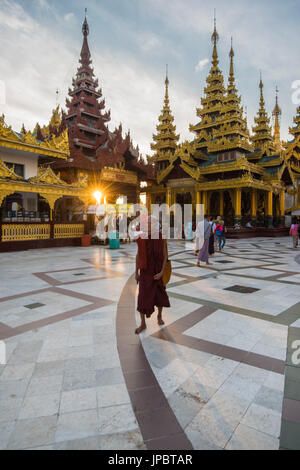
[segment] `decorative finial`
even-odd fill
[[[169,85],[168,72],[168,64],[166,64],[166,76],[165,83],[167,87]]]
[[[280,116],[282,113],[280,106],[279,108],[278,100],[278,96],[279,90],[277,84],[276,86],[276,90],[275,88],[276,94],[276,96],[275,107],[272,114],[274,115],[272,116]]]
[[[231,47],[229,55],[232,59],[234,57],[233,42],[233,37],[231,37]]]
[[[262,91],[263,88],[262,75],[262,71],[260,69],[260,81],[259,86]]]
[[[218,57],[217,47],[217,43],[219,39],[219,36],[216,27],[216,12],[214,9],[214,31],[212,35],[211,39],[214,45],[213,48],[212,61],[212,65],[215,67],[217,67],[219,62]]]
[[[89,28],[87,20],[87,8],[85,8],[85,18],[82,28],[83,35],[86,36],[89,34]]]
[[[216,28],[216,9],[214,9],[214,31],[212,35],[212,41],[216,46],[217,41],[219,40],[219,36]]]

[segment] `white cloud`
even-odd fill
[[[196,66],[195,68],[196,72],[198,72],[202,71],[209,62],[209,59],[207,58],[200,60]]]
[[[64,15],[64,20],[67,22],[73,22],[75,20],[75,16],[74,13],[70,12],[71,13],[66,13],[68,14]]]
[[[161,46],[161,42],[160,40],[156,35],[148,33],[145,33],[138,35],[138,42],[140,47],[142,51],[147,52],[160,47]]]

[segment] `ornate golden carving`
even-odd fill
[[[60,179],[60,174],[56,175],[50,167],[45,168],[38,168],[38,175],[35,177],[30,178],[29,181],[33,183],[44,183],[50,185],[70,186],[66,183],[66,182]]]
[[[5,124],[4,114],[0,118],[0,146],[18,150],[27,151],[40,154],[41,155],[46,155],[62,159],[67,159],[69,155],[69,150],[68,133],[67,129],[65,130],[57,137],[53,135],[51,139],[44,142],[37,141],[36,138],[31,131],[25,131],[19,134],[15,133],[11,128]]]
[[[2,160],[0,158],[0,178],[6,179],[17,180],[23,180],[23,178],[15,173],[14,170],[14,165],[13,168],[8,168]]]
[[[104,167],[101,172],[101,177],[100,175],[101,180],[122,182],[135,185],[138,183],[137,174],[134,172],[122,169],[108,167]]]

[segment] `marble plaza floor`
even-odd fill
[[[224,253],[214,255],[210,268],[197,268],[191,242],[169,242],[169,251],[173,271],[168,291],[172,308],[164,310],[165,327],[158,327],[155,316],[148,321],[148,329],[138,337],[133,332],[139,319],[135,309],[137,288],[134,277],[136,247],[134,243],[123,245],[118,251],[102,247],[48,249],[0,254],[0,338],[6,345],[7,365],[0,365],[0,449],[154,449],[291,449],[300,449],[300,366],[294,365],[292,342],[300,338],[300,252],[291,249],[291,239],[261,239],[228,240]]]

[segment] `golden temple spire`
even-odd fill
[[[229,84],[232,88],[234,85],[235,80],[234,73],[234,65],[233,60],[234,56],[233,43],[233,39],[231,36],[231,47],[229,55],[230,59],[230,65],[229,80]]]
[[[168,73],[168,64],[166,64],[166,72],[165,87],[166,85],[165,94],[165,105],[169,105],[169,99],[168,88],[169,84]]]
[[[211,38],[214,45],[213,49],[212,60],[213,58],[212,62],[213,66],[217,66],[219,62],[218,57],[217,47],[217,43],[219,39],[219,35],[216,28],[216,10],[214,10],[214,31]]]
[[[165,90],[164,106],[159,117],[159,123],[156,127],[158,133],[153,135],[153,143],[151,143],[151,149],[156,152],[152,157],[148,157],[153,161],[157,163],[157,167],[158,171],[163,170],[170,160],[174,154],[177,147],[177,143],[179,139],[179,135],[176,134],[176,126],[172,123],[174,122],[174,118],[171,111],[169,101],[169,96],[168,89],[169,85],[168,70],[168,64],[166,67]]]
[[[264,87],[262,79],[262,73],[260,70],[260,81],[259,85],[260,91],[260,108],[265,111],[265,105],[263,93],[263,87]]]
[[[279,91],[277,85],[276,87],[276,97],[275,106],[272,114],[274,118],[274,132],[273,137],[274,135],[274,144],[275,142],[276,151],[280,152],[282,150],[282,146],[280,136],[280,117],[282,113],[282,112],[278,104],[278,95]]]
[[[255,150],[266,150],[269,155],[275,152],[275,148],[272,135],[272,130],[270,126],[270,120],[267,114],[265,107],[265,103],[263,93],[263,84],[261,70],[260,72],[260,80],[259,84],[260,92],[260,105],[258,113],[254,120],[256,125],[252,128],[254,135],[250,138],[254,144]]]

